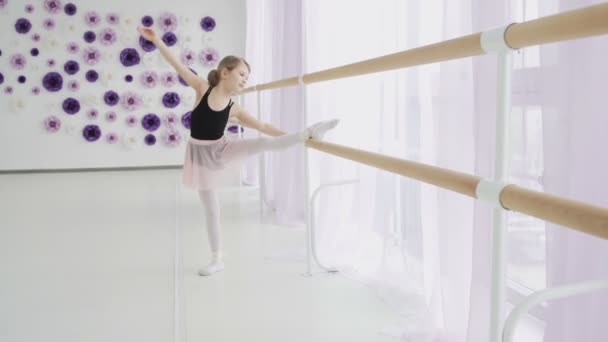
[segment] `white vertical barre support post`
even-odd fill
[[[508,176],[509,142],[508,135],[509,125],[508,127],[511,102],[511,49],[505,41],[505,34],[510,24],[502,27],[482,33],[480,40],[482,48],[485,52],[496,52],[498,56],[497,95],[496,130],[496,148],[494,181],[499,182],[504,182]],[[492,256],[491,310],[490,319],[490,342],[500,342],[505,304],[506,282],[506,217],[505,211],[501,208],[496,208],[493,213]]]
[[[307,51],[306,30],[306,21],[307,17],[306,13],[305,0],[301,0],[301,52],[301,72],[298,79],[301,93],[302,116],[303,130],[307,127],[308,122],[307,103],[307,89],[303,79],[306,69],[306,55]],[[304,147],[304,196],[305,214],[307,218],[306,223],[306,269],[305,276],[311,276],[312,272],[311,257],[312,241],[310,216],[309,214],[311,209],[309,205],[310,191],[309,157],[308,148]]]
[[[261,152],[258,156],[258,169],[259,189],[260,211],[260,215],[263,216],[264,212],[264,207],[266,195],[265,192],[265,154]],[[261,120],[262,105],[261,100],[261,91],[256,88],[257,108],[257,119]],[[258,135],[262,135],[259,132]]]

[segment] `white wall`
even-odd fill
[[[130,113],[140,118],[147,113],[155,113],[161,117],[172,111],[180,117],[194,106],[194,91],[179,84],[168,89],[159,84],[154,89],[146,89],[139,83],[139,75],[146,70],[153,70],[159,73],[173,69],[162,59],[158,50],[148,53],[139,48],[137,28],[143,15],[151,15],[156,21],[160,13],[167,11],[177,15],[178,25],[175,31],[179,41],[172,49],[177,55],[187,46],[198,54],[204,47],[212,47],[219,51],[221,57],[230,54],[245,55],[245,0],[239,0],[178,0],[170,1],[152,0],[144,1],[106,0],[102,2],[91,0],[61,0],[62,5],[72,1],[78,8],[77,14],[71,17],[62,12],[53,15],[45,12],[43,0],[10,1],[0,12],[0,25],[3,29],[0,38],[0,71],[4,76],[4,82],[0,87],[0,170],[17,170],[177,165],[182,163],[185,145],[189,132],[179,123],[182,142],[178,147],[168,147],[161,141],[165,126],[154,132],[158,142],[153,146],[144,145],[143,139],[147,132],[139,124],[133,128],[128,128],[123,119]],[[102,15],[102,23],[91,30],[97,33],[107,27],[113,27],[118,34],[118,41],[108,48],[99,43],[99,38],[91,45],[102,51],[103,57],[97,65],[90,67],[84,63],[81,53],[73,56],[67,52],[66,43],[76,41],[82,50],[88,45],[82,37],[84,32],[89,29],[84,22],[84,13],[93,9]],[[129,113],[120,106],[108,107],[103,100],[103,93],[111,88],[120,94],[128,90],[141,94],[145,101],[139,110]],[[126,136],[136,137],[139,145],[128,147],[121,141],[112,145],[107,143],[104,137],[90,144],[82,136],[82,127],[92,123],[99,125],[103,133],[114,132],[122,139]],[[48,92],[42,87],[42,77],[52,69],[61,73],[64,80],[63,90],[54,93]],[[135,47],[143,59],[139,65],[127,68],[121,65],[117,56],[124,47]],[[177,92],[183,100],[180,106],[171,110],[164,107],[160,99],[167,90]],[[66,97],[75,97],[82,103],[80,112],[72,116],[63,112],[61,104]],[[58,133],[48,133],[44,127],[44,121],[50,114],[61,118],[62,126]],[[25,35],[17,34],[13,24],[20,17],[28,18],[34,27]],[[27,66],[22,70],[14,70],[9,62],[14,53],[21,53],[27,58]],[[214,31],[207,33],[200,28],[199,22],[205,16],[211,16],[218,22]],[[80,71],[71,77],[63,71],[63,63],[74,58],[80,65]],[[90,68],[97,70],[101,77],[95,84],[85,81],[85,72]],[[112,26],[105,22],[106,13],[119,13],[120,24]],[[210,69],[197,61],[192,68],[205,78]],[[57,25],[52,31],[47,31],[41,26],[45,18],[53,18]],[[73,79],[80,83],[80,90],[75,93],[65,88],[67,81]],[[106,121],[105,113],[113,109],[119,116],[113,124]],[[86,110],[96,108],[101,115],[94,121],[86,117]],[[29,50],[35,46],[41,51],[39,57],[32,57]],[[32,96],[31,88],[38,85],[42,90],[39,96]],[[36,7],[32,14],[26,13],[24,6],[29,3]],[[45,63],[51,57],[58,63],[54,68],[49,68]],[[39,33],[42,38],[38,44],[31,39],[32,33]],[[123,81],[126,74],[133,74],[134,80],[131,84]],[[24,85],[16,82],[19,75],[28,77]],[[8,85],[14,88],[12,96],[3,92]]]

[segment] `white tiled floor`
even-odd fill
[[[339,275],[316,274],[312,277],[303,277],[304,263],[299,257],[304,239],[304,230],[262,223],[254,190],[222,192],[222,216],[226,253],[227,271],[209,278],[198,277],[196,270],[209,258],[202,211],[195,193],[177,186],[180,172],[173,170],[79,173],[0,175],[0,341],[26,342],[96,342],[175,341],[176,332],[179,341],[392,341],[397,339],[380,334],[381,330],[399,319],[370,290]],[[175,280],[175,224],[179,227],[181,257],[177,284]]]

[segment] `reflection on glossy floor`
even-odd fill
[[[312,277],[303,277],[305,266],[302,258],[304,238],[304,229],[263,223],[260,217],[256,190],[235,190],[222,192],[222,217],[226,255],[226,271],[209,278],[202,278],[195,273],[207,260],[209,256],[202,212],[196,194],[180,187],[178,170],[0,175],[0,341],[90,342],[181,341],[393,341],[397,339],[381,334],[382,329],[399,320],[368,288],[341,276],[317,273]],[[176,244],[176,226],[180,233]],[[176,260],[176,245],[180,252]]]

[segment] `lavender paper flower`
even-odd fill
[[[30,4],[27,4],[25,7],[26,14],[27,13],[33,13],[34,11],[34,6]]]
[[[167,12],[165,12],[159,16],[158,20],[160,27],[163,32],[173,31],[176,29],[177,25],[177,19],[175,15]]]
[[[142,18],[141,22],[144,27],[149,27],[153,25],[154,21],[152,17],[148,15],[147,15],[143,17]]]
[[[163,121],[166,126],[170,128],[172,128],[174,127],[178,124],[179,120],[178,116],[176,114],[172,113],[168,113],[164,118]]]
[[[85,23],[90,27],[94,27],[98,25],[101,21],[101,17],[100,16],[97,12],[93,11],[90,11],[85,14]]]
[[[181,141],[181,136],[179,132],[175,130],[169,130],[164,133],[164,141],[167,146],[171,147],[175,147],[179,145]]]
[[[142,73],[141,78],[141,82],[144,87],[149,88],[153,88],[157,85],[158,78],[157,74],[153,71],[146,71]]]
[[[104,93],[104,102],[109,106],[114,106],[119,103],[120,98],[118,94],[114,91],[110,90]]]
[[[153,132],[157,130],[160,126],[161,122],[159,118],[156,114],[152,113],[149,113],[144,116],[141,121],[142,127],[148,131]]]
[[[155,44],[152,42],[146,39],[142,36],[140,36],[139,40],[139,44],[144,51],[149,52],[154,51],[156,48]]]
[[[64,70],[68,75],[72,75],[76,74],[79,70],[79,65],[76,61],[72,60],[68,60],[64,65]]]
[[[88,125],[84,127],[83,132],[83,136],[88,142],[92,142],[96,141],[100,138],[102,133],[100,128],[96,125]]]
[[[189,129],[191,128],[191,117],[192,111],[188,111],[182,115],[181,120],[182,125],[186,128]]]
[[[83,39],[88,43],[92,43],[94,42],[96,38],[96,34],[92,31],[86,31],[83,36]]]
[[[177,42],[177,36],[172,32],[167,32],[163,35],[162,39],[165,44],[170,47],[176,44]]]
[[[69,80],[67,84],[67,88],[73,92],[75,92],[79,90],[79,83],[75,80]]]
[[[136,126],[138,122],[137,117],[133,115],[129,115],[125,120],[128,127],[132,127]]]
[[[140,60],[140,57],[138,53],[135,49],[130,48],[126,48],[121,51],[120,58],[120,60],[123,65],[123,66],[128,67],[133,66],[139,64]]]
[[[8,1],[9,0],[0,0],[0,8],[3,8],[7,5]]]
[[[61,75],[59,73],[55,72],[49,72],[43,77],[42,84],[45,89],[50,92],[56,92],[62,89],[63,83],[63,79]]]
[[[136,109],[142,104],[142,100],[140,96],[132,92],[125,92],[121,97],[121,104],[124,109],[128,111],[132,111]]]
[[[110,144],[114,144],[118,141],[118,137],[117,134],[112,132],[113,133],[110,133],[106,134],[106,142]]]
[[[13,93],[13,87],[10,86],[6,86],[4,90],[5,94],[9,95]]]
[[[90,65],[94,65],[98,63],[101,57],[101,53],[95,48],[91,47],[89,47],[84,50],[83,55],[83,60],[84,58],[86,64]]]
[[[200,62],[204,65],[207,66],[212,67],[210,66],[215,66],[218,61],[219,57],[219,53],[214,49],[212,48],[205,48],[200,52],[199,57]]]
[[[186,49],[182,51],[181,56],[181,61],[184,65],[189,66],[193,64],[195,60],[195,56],[193,51],[189,49]]]
[[[77,8],[74,4],[70,3],[69,3],[64,6],[64,11],[68,16],[72,16],[77,13]]]
[[[43,21],[43,26],[47,31],[50,30],[54,29],[56,25],[54,20],[49,18]]]
[[[119,15],[116,13],[109,13],[108,15],[107,13],[106,19],[107,23],[112,24],[110,25],[115,25],[119,23]]]
[[[155,145],[156,141],[156,137],[152,134],[147,134],[144,139],[146,145],[150,146]]]
[[[115,112],[111,111],[109,112],[107,112],[105,118],[106,116],[106,121],[111,122],[112,122],[116,121],[117,117],[117,114]]]
[[[17,32],[21,34],[25,34],[29,32],[32,26],[29,20],[28,20],[24,18],[18,18],[15,24],[16,33]]]
[[[11,64],[14,69],[21,70],[27,65],[27,61],[25,57],[21,54],[17,53],[18,54],[14,54],[11,58]]]
[[[203,18],[202,19],[200,23],[202,29],[207,32],[213,31],[216,26],[216,22],[215,21],[212,17],[207,16]]]
[[[99,115],[99,114],[98,110],[94,109],[89,109],[87,112],[87,117],[92,120],[97,119],[97,118]]]
[[[86,74],[86,79],[87,81],[92,83],[96,81],[97,80],[99,76],[97,72],[94,70],[88,70]]]
[[[55,116],[51,115],[45,119],[44,124],[47,131],[47,132],[54,133],[58,131],[61,127],[61,120]]]
[[[167,108],[173,108],[177,107],[180,103],[180,99],[178,94],[174,92],[169,92],[165,93],[162,99],[162,101],[163,105]]]
[[[45,0],[44,3],[45,10],[49,13],[54,14],[58,13],[61,9],[61,4],[59,0]]]
[[[68,115],[73,115],[79,112],[80,110],[80,104],[76,99],[72,98],[68,98],[63,101],[62,107],[65,113],[70,114]]]
[[[105,46],[109,46],[113,44],[117,40],[117,36],[116,32],[112,29],[111,28],[107,28],[103,30],[102,30],[100,34],[100,42]]]
[[[80,50],[80,49],[79,45],[75,42],[71,42],[67,44],[66,48],[69,53],[74,54],[78,53]]]
[[[39,42],[41,38],[40,34],[36,33],[34,33],[33,35],[32,33],[31,39],[35,42]]]
[[[52,68],[53,67],[56,65],[56,61],[54,59],[50,58],[49,60],[48,58],[46,65],[47,63],[47,66]]]
[[[174,86],[177,82],[177,76],[173,72],[167,71],[169,72],[164,72],[160,77],[161,83],[166,87],[170,87]]]
[[[34,86],[31,90],[32,94],[36,96],[39,95],[39,94],[41,90],[38,86]]]

